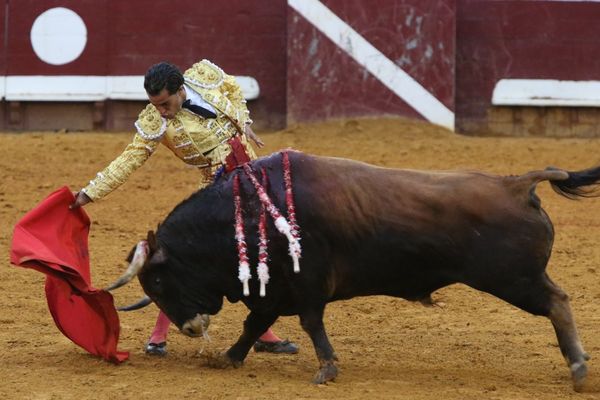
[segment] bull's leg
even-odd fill
[[[554,291],[552,295],[550,311],[548,316],[555,330],[561,351],[570,369],[575,391],[579,391],[583,388],[587,374],[587,367],[585,361],[590,359],[589,355],[584,350],[580,341],[569,303],[568,296],[557,286],[552,283],[554,287]]]
[[[278,316],[261,314],[251,311],[248,315],[244,323],[243,331],[237,342],[226,352],[226,356],[236,365],[240,365],[246,357],[251,348],[261,335],[266,332],[271,325],[277,320]]]
[[[253,345],[257,340],[277,319],[278,315],[267,315],[250,312],[245,321],[243,331],[237,342],[230,347],[230,349],[216,357],[212,357],[208,359],[208,366],[215,368],[227,368],[231,366],[237,368],[241,366],[248,353]]]
[[[322,384],[335,379],[338,372],[335,362],[337,358],[327,336],[323,322],[324,307],[317,310],[310,310],[300,314],[300,319],[302,327],[309,335],[313,343],[320,366],[319,370],[313,379],[313,383],[318,384]]]
[[[587,367],[585,361],[590,358],[585,352],[580,341],[570,307],[567,294],[544,273],[538,277],[509,282],[502,285],[491,285],[486,288],[477,287],[488,292],[518,307],[535,315],[542,315],[549,318],[555,330],[560,349],[570,369],[574,389],[579,392],[583,387],[587,373]]]

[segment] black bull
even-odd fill
[[[478,172],[432,172],[381,168],[354,161],[289,152],[294,195],[302,248],[299,273],[294,273],[288,251],[288,240],[276,230],[272,222],[268,223],[270,280],[265,298],[260,297],[255,269],[250,284],[250,296],[244,297],[238,275],[238,255],[234,229],[233,175],[239,174],[250,263],[256,266],[260,204],[254,187],[241,170],[237,170],[179,204],[159,227],[155,236],[150,231],[148,257],[142,260],[138,277],[145,292],[184,334],[197,337],[207,328],[209,316],[219,313],[225,296],[231,302],[242,301],[250,310],[239,340],[214,362],[215,366],[240,366],[255,341],[280,316],[298,315],[302,326],[313,342],[320,365],[314,381],[321,384],[337,376],[336,356],[325,331],[323,316],[326,303],[358,296],[387,295],[431,304],[431,292],[454,283],[461,283],[495,296],[530,313],[548,317],[556,332],[560,349],[568,364],[576,390],[581,388],[587,373],[586,361],[588,357],[580,343],[566,294],[550,279],[545,270],[551,252],[554,235],[553,226],[534,191],[537,183],[548,180],[556,192],[567,197],[591,196],[600,178],[600,167],[574,173],[552,168],[509,177],[490,175]],[[268,194],[279,209],[286,209],[281,153],[254,161],[251,165],[260,181],[261,168],[266,168],[269,183]]]

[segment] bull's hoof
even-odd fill
[[[576,392],[581,392],[584,388],[587,375],[587,365],[583,362],[573,363],[570,367],[573,383],[573,387]]]
[[[336,366],[332,363],[322,366],[314,377],[313,382],[315,384],[324,384],[330,381],[334,381],[338,374],[338,370]]]
[[[203,354],[204,357],[208,366],[215,369],[225,369],[230,367],[237,368],[241,367],[244,363],[241,361],[231,359],[227,354],[227,352],[221,352],[223,353],[211,354],[209,353]]]

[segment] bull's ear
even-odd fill
[[[167,252],[165,248],[161,247],[159,247],[152,255],[150,261],[151,263],[156,264],[161,264],[166,263],[167,259]]]
[[[158,248],[157,240],[154,231],[150,230],[147,235],[147,241],[149,248],[149,254],[153,254]]]

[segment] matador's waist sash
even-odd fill
[[[245,164],[251,161],[245,146],[242,142],[239,135],[237,135],[230,139],[229,139],[228,143],[231,147],[231,151],[225,159],[225,171],[229,172],[233,170],[237,167]]]

